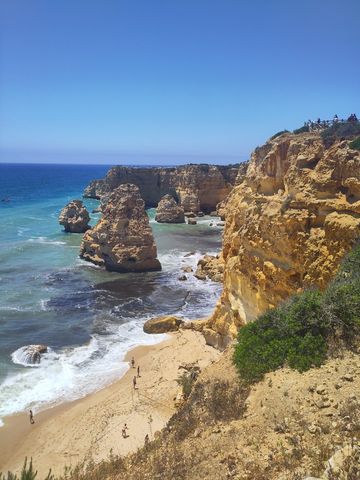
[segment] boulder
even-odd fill
[[[41,359],[41,354],[47,353],[48,349],[47,345],[37,344],[33,344],[22,347],[15,351],[12,355],[15,362],[18,363],[32,365],[39,364]]]
[[[155,220],[160,223],[185,223],[184,211],[183,207],[179,206],[176,201],[171,195],[167,194],[168,195],[163,196],[157,206],[156,215]]]
[[[161,265],[157,257],[157,251],[153,235],[145,209],[145,205],[137,186],[129,184],[124,184],[115,189],[110,196],[106,206],[102,208],[103,214],[96,226],[85,234],[80,249],[80,257],[87,261],[103,267],[110,271],[116,271],[121,273],[134,272],[154,271],[161,270]]]
[[[76,233],[83,233],[91,228],[88,224],[90,220],[89,214],[87,210],[84,206],[81,200],[73,200],[64,207],[60,213],[59,218],[59,224],[64,226],[65,232]]]
[[[197,223],[197,221],[193,218],[188,218],[188,222],[187,220],[188,225],[196,225]]]
[[[193,272],[193,268],[190,266],[185,266],[181,268],[182,271],[186,273],[191,273]]]
[[[217,256],[206,255],[198,261],[197,268],[195,273],[195,277],[202,280],[209,278],[213,281],[218,282],[222,282],[223,280],[224,268],[224,264],[221,258]]]
[[[195,218],[196,216],[196,214],[194,212],[190,211],[186,211],[185,213],[184,211],[184,216],[188,218]]]
[[[156,317],[145,322],[143,329],[145,333],[153,334],[157,334],[175,331],[179,330],[180,326],[184,324],[183,320],[175,316],[159,316],[161,317]]]

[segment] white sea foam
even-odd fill
[[[167,335],[146,335],[142,329],[143,320],[124,324],[114,328],[110,335],[102,336],[93,336],[90,342],[86,345],[56,351],[52,350],[42,356],[41,361],[35,368],[27,368],[17,374],[9,376],[1,383],[0,394],[0,422],[2,417],[32,408],[35,412],[60,403],[80,398],[109,384],[122,377],[129,367],[124,360],[126,352],[138,345],[157,343],[165,339]]]
[[[17,236],[23,236],[24,233],[31,230],[29,229],[31,228],[22,227],[18,227],[17,230]]]
[[[59,241],[49,240],[47,237],[41,236],[37,237],[33,237],[27,240],[28,242],[33,243],[37,243],[55,245],[66,245],[66,242],[62,241]]]

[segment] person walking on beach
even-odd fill
[[[136,384],[137,380],[135,375],[133,378],[133,385],[134,391],[136,388]]]
[[[122,436],[123,438],[127,438],[128,437],[127,432],[128,428],[126,423],[125,423],[122,429]]]
[[[135,361],[134,357],[132,357],[131,362],[132,369],[133,368],[135,368]]]
[[[30,424],[34,424],[35,423],[32,410],[29,410],[29,414]]]
[[[138,366],[137,369],[137,377],[140,378],[140,366]]]

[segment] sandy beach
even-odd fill
[[[181,389],[176,381],[183,365],[194,363],[203,368],[211,362],[216,361],[219,355],[218,351],[206,345],[202,335],[189,329],[169,335],[168,339],[156,345],[138,347],[129,352],[126,358],[129,362],[134,355],[136,366],[140,365],[140,378],[137,378],[137,388],[133,389],[133,378],[138,370],[131,367],[119,381],[82,399],[46,410],[35,415],[35,424],[31,425],[27,414],[21,414],[6,418],[5,424],[0,430],[0,471],[17,470],[22,466],[25,456],[32,459],[41,476],[51,468],[54,473],[61,473],[65,466],[73,466],[87,458],[91,458],[97,462],[107,457],[111,449],[114,454],[125,455],[143,445],[146,433],[153,439],[154,434],[163,427],[175,410],[174,398]],[[128,427],[128,438],[122,438],[122,428],[125,422]]]

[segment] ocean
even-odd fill
[[[196,226],[156,224],[154,209],[147,210],[158,248],[158,257],[162,264],[163,271],[138,274],[122,274],[107,272],[80,259],[78,255],[82,234],[66,234],[58,223],[58,215],[63,206],[72,199],[81,198],[83,190],[90,181],[104,176],[110,166],[102,165],[48,165],[0,164],[0,422],[6,416],[32,408],[35,412],[62,402],[76,399],[110,384],[124,374],[128,367],[123,360],[127,351],[137,345],[156,343],[164,339],[165,335],[145,335],[142,330],[143,323],[151,317],[173,313],[188,319],[200,318],[210,314],[220,293],[221,285],[209,281],[203,282],[188,274],[188,281],[179,281],[182,266],[194,266],[204,253],[217,253],[221,245],[221,229],[210,225],[214,219],[203,217]],[[37,366],[26,365],[21,355],[21,348],[31,344],[45,344],[50,348]],[[95,200],[85,198],[84,202],[90,213],[100,203]],[[91,214],[91,224],[95,225],[101,214]]]

